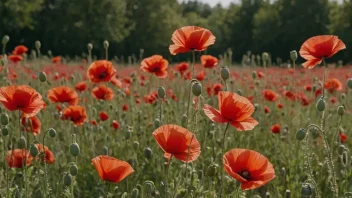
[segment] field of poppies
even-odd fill
[[[0,58],[2,83],[0,89],[1,112],[0,116],[1,140],[0,197],[48,198],[65,197],[129,197],[133,198],[216,197],[276,197],[352,197],[352,178],[349,134],[351,129],[351,99],[352,77],[351,66],[332,62],[328,59],[347,47],[337,36],[323,35],[307,38],[299,51],[287,52],[288,63],[275,66],[269,53],[264,52],[259,55],[245,54],[241,64],[233,65],[231,61],[231,51],[219,59],[206,53],[207,48],[216,45],[216,38],[209,30],[194,26],[187,26],[176,30],[170,37],[170,53],[176,56],[182,53],[189,56],[189,62],[172,63],[158,55],[142,58],[130,64],[123,64],[108,56],[109,42],[103,41],[107,55],[96,61],[92,55],[93,44],[87,44],[87,57],[72,59],[41,53],[41,43],[37,41],[31,54],[26,46],[20,45],[13,49],[7,49],[5,45],[12,41],[7,35],[2,38],[3,51]],[[295,62],[299,56],[307,61],[302,64]]]

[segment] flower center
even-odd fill
[[[250,173],[249,172],[245,170],[246,171],[242,171],[240,174],[244,179],[249,180],[250,180]]]
[[[100,79],[102,79],[106,77],[107,75],[108,74],[104,71],[105,72],[102,72],[99,76]]]

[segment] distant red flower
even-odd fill
[[[342,90],[342,84],[338,79],[334,78],[330,78],[326,80],[325,83],[324,88],[328,90],[329,92],[334,93],[332,92],[336,91]]]
[[[265,76],[263,72],[259,72],[257,71],[256,73],[258,77],[259,78],[263,78]]]
[[[115,77],[116,73],[116,71],[111,62],[104,60],[100,60],[93,62],[89,67],[87,73],[88,78],[89,78],[92,83],[109,82]]]
[[[53,63],[60,63],[61,61],[61,57],[59,56],[55,56],[57,57],[53,57],[52,60]]]
[[[304,89],[307,91],[312,91],[312,86],[311,85],[307,85],[303,87],[305,88]]]
[[[278,94],[271,90],[267,90],[269,89],[265,90],[264,91],[264,97],[267,101],[271,101],[272,102],[277,100],[278,98]]]
[[[187,80],[191,80],[192,78],[191,71],[187,71],[184,76],[184,79]]]
[[[316,98],[321,95],[322,95],[322,90],[320,87],[318,90],[317,88],[314,94]]]
[[[190,65],[186,62],[183,62],[179,63],[179,64],[175,66],[175,70],[179,72],[181,75],[182,76],[184,75],[182,74],[186,73],[184,72],[188,70],[189,66]]]
[[[74,125],[78,126],[83,124],[87,120],[87,116],[85,107],[79,106],[68,106],[62,111],[63,119],[67,120],[71,120],[74,124]]]
[[[25,165],[28,166],[30,165],[33,158],[32,157],[27,150],[23,149],[13,149],[15,150],[11,150],[7,151],[6,160],[8,167],[13,168],[21,168]],[[25,163],[26,161],[26,165]]]
[[[296,100],[295,94],[290,91],[285,91],[284,94],[286,98],[291,100],[294,101],[295,101],[295,98]]]
[[[212,68],[216,67],[219,62],[219,61],[216,57],[209,55],[202,55],[200,58],[202,64],[204,68]]]
[[[340,132],[340,139],[341,143],[346,143],[348,139],[348,137],[346,133]]]
[[[205,77],[206,74],[204,70],[201,71],[197,73],[199,74],[196,75],[196,79],[200,81],[203,81]]]
[[[271,132],[275,134],[280,133],[280,125],[279,124],[275,124],[271,126]]]
[[[216,39],[214,35],[208,30],[207,29],[195,26],[186,26],[176,30],[172,35],[172,41],[175,43],[171,45],[170,44],[169,49],[171,54],[174,55],[191,51],[193,50],[198,51],[202,51],[206,50],[209,46],[214,44]]]
[[[50,149],[46,146],[44,146],[44,151],[43,149],[43,145],[41,144],[35,144],[35,145],[38,149],[40,153],[45,152],[45,159],[43,155],[41,158],[42,161],[47,163],[48,164],[52,164],[55,162],[55,158],[54,155],[51,150],[48,150]]]
[[[28,48],[27,47],[23,45],[18,45],[20,46],[16,46],[12,53],[15,55],[21,55],[27,52],[28,50]]]
[[[83,82],[80,82],[75,85],[75,89],[80,92],[82,92],[86,90],[87,88],[88,87],[86,82],[85,81],[81,81]]]
[[[148,72],[156,75],[157,77],[162,78],[166,78],[168,74],[167,70],[168,66],[168,61],[161,56],[159,55],[153,55],[153,56],[146,58],[141,62],[141,67],[140,67],[144,72]]]
[[[346,47],[344,43],[336,36],[330,35],[321,35],[319,36],[315,36],[308,39],[303,43],[299,52],[301,56],[302,57],[307,60],[306,62],[301,65],[306,68],[311,69],[315,67],[317,65],[321,63],[324,58],[329,58],[341,50],[345,49]]]
[[[113,120],[112,123],[112,125],[111,125],[113,129],[118,130],[120,126],[119,122],[115,120]]]
[[[129,163],[117,159],[106,155],[101,155],[96,157],[91,160],[94,166],[102,180],[114,183],[118,183],[128,176],[134,172],[133,168],[131,167]]]
[[[41,125],[41,121],[39,120],[37,116],[35,116],[27,118],[23,116],[22,115],[21,122],[22,126],[25,130],[27,132],[32,132],[34,136],[38,136],[36,135],[40,134]]]
[[[334,104],[337,102],[337,98],[335,97],[330,97],[330,101],[333,105]]]
[[[278,103],[277,106],[280,110],[281,109],[285,106],[281,103]]]
[[[129,108],[127,104],[123,104],[122,109],[124,111],[128,111],[129,109]]]
[[[77,105],[79,100],[79,98],[77,92],[71,88],[66,86],[61,86],[53,88],[49,90],[48,89],[47,97],[49,100],[50,101],[54,103],[67,103],[70,105]]]
[[[91,120],[91,124],[94,126],[97,126],[99,124],[95,121],[97,120]]]
[[[264,106],[264,113],[266,113],[266,114],[271,112],[270,108],[266,106]]]
[[[217,83],[213,85],[213,91],[214,95],[218,95],[219,92],[223,90],[223,85],[218,83]]]
[[[22,56],[18,55],[9,55],[8,58],[10,60],[14,63],[16,64],[21,61],[23,60]]]
[[[106,85],[102,84],[92,89],[92,94],[95,99],[102,100],[112,100],[114,96],[114,94],[111,88],[108,88]]]
[[[116,87],[122,88],[120,87],[122,87],[122,83],[119,79],[115,78],[114,77],[111,81],[112,84]]]
[[[105,121],[109,119],[109,117],[107,113],[103,111],[102,110],[99,114],[99,117],[101,121]]]

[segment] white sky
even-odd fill
[[[208,3],[209,4],[212,6],[214,6],[218,3],[220,2],[223,6],[227,6],[231,3],[229,2],[233,2],[237,3],[241,1],[239,0],[199,0],[199,1]],[[341,2],[344,0],[330,0],[332,1],[336,1]],[[185,1],[190,1],[188,0],[179,0],[180,2]]]

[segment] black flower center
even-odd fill
[[[251,177],[249,176],[251,176],[249,172],[247,170],[243,170],[245,171],[242,171],[239,173],[241,176],[242,177],[248,181],[249,181]]]

